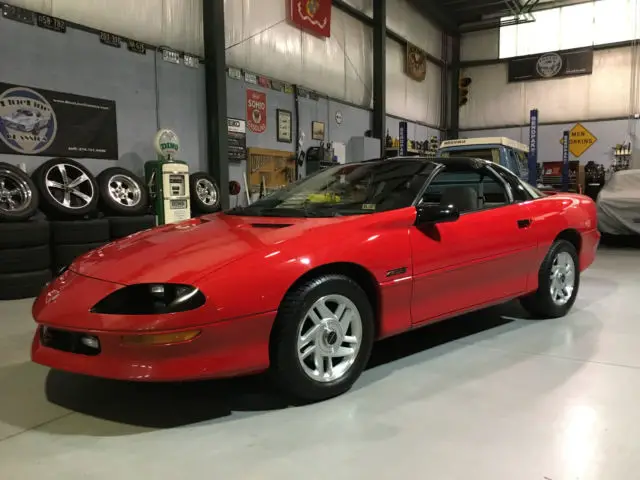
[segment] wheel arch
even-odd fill
[[[283,300],[292,291],[311,279],[324,275],[333,274],[343,275],[355,281],[365,292],[374,312],[375,338],[377,338],[380,327],[380,294],[379,285],[374,275],[366,268],[359,264],[351,262],[336,262],[317,266],[306,272],[295,280],[286,291]],[[275,327],[271,329],[270,344],[272,344]],[[282,301],[281,299],[278,309],[279,312]]]
[[[575,229],[571,228],[567,228],[559,233],[554,240],[554,242],[560,240],[564,240],[570,242],[575,248],[579,256],[582,246],[582,238],[579,232]]]

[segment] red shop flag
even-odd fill
[[[331,0],[287,0],[288,20],[302,30],[322,37],[330,37],[331,23]]]

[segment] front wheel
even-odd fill
[[[574,245],[565,240],[558,240],[552,245],[539,270],[539,283],[537,291],[521,299],[521,303],[525,309],[535,316],[547,318],[558,318],[567,314],[575,302],[580,282],[579,258]]]
[[[359,285],[347,276],[331,274],[312,279],[288,294],[281,305],[272,336],[271,355],[271,372],[282,389],[298,399],[306,401],[319,401],[339,395],[349,390],[362,373],[370,356],[374,337],[374,313],[368,297]]]

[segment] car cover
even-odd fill
[[[598,194],[597,201],[598,225],[601,232],[616,235],[628,235],[633,234],[640,235],[640,169],[616,171]]]

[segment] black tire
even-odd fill
[[[94,176],[90,173],[88,169],[77,161],[65,158],[54,158],[45,162],[32,173],[31,177],[39,192],[40,196],[40,208],[49,218],[54,219],[80,218],[88,215],[95,211],[98,203],[98,185]],[[59,164],[66,164],[71,166],[73,171],[67,172],[71,181],[79,177],[83,174],[86,176],[86,180],[79,187],[83,194],[87,195],[90,199],[86,205],[79,206],[76,208],[67,207],[61,203],[63,197],[62,190],[58,189],[54,190],[56,196],[50,192],[46,185],[47,175],[51,175],[57,179],[58,172],[54,170]],[[80,201],[78,196],[71,195],[71,199],[75,203]]]
[[[9,209],[9,205],[4,202],[0,191],[0,222],[19,222],[27,220],[35,214],[39,204],[39,193],[34,183],[28,175],[19,168],[4,162],[0,162],[0,180],[3,186],[8,190],[19,190],[22,202],[18,209]],[[15,200],[13,195],[11,198]]]
[[[0,274],[6,274],[19,273],[49,269],[51,266],[50,246],[46,245],[41,246],[10,249],[0,249]]]
[[[522,306],[535,317],[544,318],[558,318],[567,314],[575,302],[579,288],[580,282],[580,277],[579,258],[576,250],[573,244],[565,240],[557,240],[550,248],[539,270],[538,286],[538,290],[520,299]],[[574,264],[574,287],[571,295],[568,301],[561,305],[555,303],[550,292],[551,288],[551,277],[553,264],[556,258],[561,253],[566,253],[570,255]]]
[[[6,274],[0,274],[0,300],[13,300],[26,298],[30,298],[38,296],[42,289],[52,278],[52,272],[49,269],[45,270],[22,273]]]
[[[148,193],[143,181],[137,176],[128,170],[118,167],[104,169],[97,178],[99,189],[99,206],[101,211],[106,215],[129,216],[138,216],[147,212],[149,200]],[[134,205],[127,205],[112,196],[110,189],[110,185],[117,181],[126,187],[128,185],[130,194],[133,199],[134,191],[137,189],[138,196]]]
[[[51,232],[52,244],[57,245],[72,245],[98,243],[100,242],[105,243],[110,240],[110,229],[108,219],[101,219],[74,220],[64,221],[51,221]]]
[[[220,190],[214,177],[204,172],[196,172],[189,176],[191,207],[194,212],[203,214],[214,213],[220,210],[220,203],[221,201]],[[207,195],[208,201],[203,200],[197,192],[200,190],[199,185],[205,185],[209,191],[208,196]]]
[[[280,307],[271,337],[270,354],[270,372],[281,389],[296,399],[308,402],[321,401],[344,393],[349,390],[362,373],[369,359],[373,345],[375,328],[374,319],[374,311],[366,294],[356,282],[344,275],[332,274],[321,276],[306,282],[286,295]],[[348,298],[358,309],[362,323],[362,341],[354,362],[346,373],[342,377],[330,382],[319,382],[307,375],[300,363],[297,351],[298,331],[309,309],[319,298],[332,294],[339,294]]]
[[[72,245],[57,245],[53,246],[53,271],[59,271],[62,267],[67,267],[78,257],[92,250],[103,246],[107,242],[99,242],[97,243],[92,243]]]
[[[29,247],[44,245],[48,245],[50,241],[50,225],[48,221],[32,219],[27,221],[19,223],[0,223],[0,249],[5,249]]]
[[[144,215],[146,216],[130,217],[109,217],[108,219],[110,227],[110,238],[113,240],[123,238],[137,232],[151,228],[156,227],[156,218],[152,215]]]

